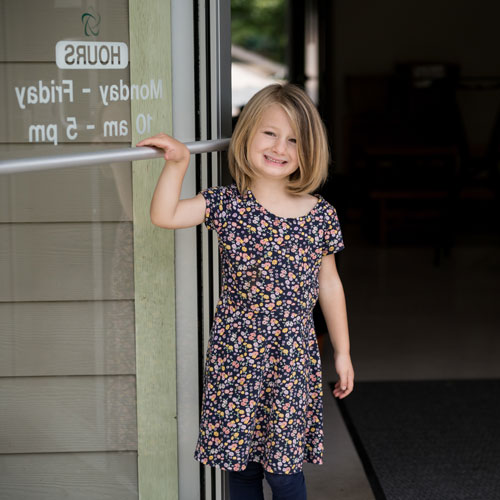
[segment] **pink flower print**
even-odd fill
[[[303,461],[321,462],[321,418],[320,397],[321,379],[315,334],[311,325],[310,310],[316,301],[319,292],[316,280],[323,255],[338,247],[341,235],[335,236],[334,211],[323,201],[311,212],[311,216],[291,221],[276,217],[255,205],[251,197],[241,196],[235,186],[214,188],[206,201],[211,210],[210,217],[218,234],[223,279],[220,299],[214,323],[211,352],[207,356],[207,383],[197,459],[230,470],[244,470],[243,457],[260,460],[268,471],[280,473],[294,473],[300,470]],[[305,436],[298,436],[296,422],[308,421],[311,430]],[[208,423],[224,422],[216,432],[207,431]],[[271,411],[272,401],[280,400],[279,410]],[[312,423],[319,418],[318,425]]]

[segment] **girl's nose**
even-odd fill
[[[276,153],[280,154],[284,154],[286,150],[286,140],[278,137],[274,143],[274,147],[273,148]]]

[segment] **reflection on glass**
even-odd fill
[[[241,109],[256,92],[270,84],[285,81],[287,73],[285,59],[287,42],[286,11],[287,2],[283,0],[275,0],[264,2],[256,0],[232,0],[231,5],[232,60],[232,111],[233,117],[237,116]]]
[[[0,454],[4,454],[0,483],[4,491],[15,491],[18,498],[33,498],[33,492],[54,500],[68,495],[102,499],[110,488],[121,499],[137,499],[137,446],[131,165],[113,164],[0,176],[0,382],[0,399],[10,403],[0,411]],[[2,158],[91,151],[130,145],[132,128],[153,126],[147,115],[131,124],[130,99],[161,101],[164,97],[163,81],[153,79],[144,87],[131,88],[128,59],[128,1],[122,0],[99,2],[89,9],[85,2],[6,0],[2,3],[0,51],[0,101],[3,111],[0,121],[0,154]]]

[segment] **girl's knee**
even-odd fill
[[[229,472],[229,487],[231,500],[264,500],[263,489],[263,477],[264,477],[262,465],[259,463],[253,462],[249,462],[244,471],[233,471]]]
[[[273,492],[273,497],[285,500],[306,500],[306,487],[303,472],[299,472],[294,474],[275,474],[267,472],[265,474],[267,482],[268,482]]]
[[[228,474],[240,482],[251,482],[261,480],[264,478],[263,468],[261,464],[256,462],[248,462],[247,466],[244,470],[236,472],[232,471]]]

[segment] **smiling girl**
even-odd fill
[[[303,462],[322,464],[323,448],[322,386],[321,362],[312,317],[313,306],[319,299],[334,350],[335,367],[339,377],[333,392],[335,397],[344,398],[353,391],[354,375],[351,360],[344,293],[333,255],[344,247],[336,210],[323,198],[314,192],[325,181],[328,171],[328,147],[324,127],[314,104],[300,88],[288,84],[269,86],[257,93],[244,108],[234,131],[229,152],[229,168],[235,184],[206,189],[193,198],[180,200],[181,185],[189,162],[189,152],[183,144],[164,134],[141,141],[137,146],[155,146],[164,149],[166,162],[151,203],[151,219],[156,225],[167,228],[183,228],[203,223],[218,234],[222,275],[222,287],[212,327],[206,360],[200,432],[194,456],[200,462],[229,471],[231,500],[263,500],[263,477],[270,484],[275,500],[306,500],[306,488],[302,470]]]

